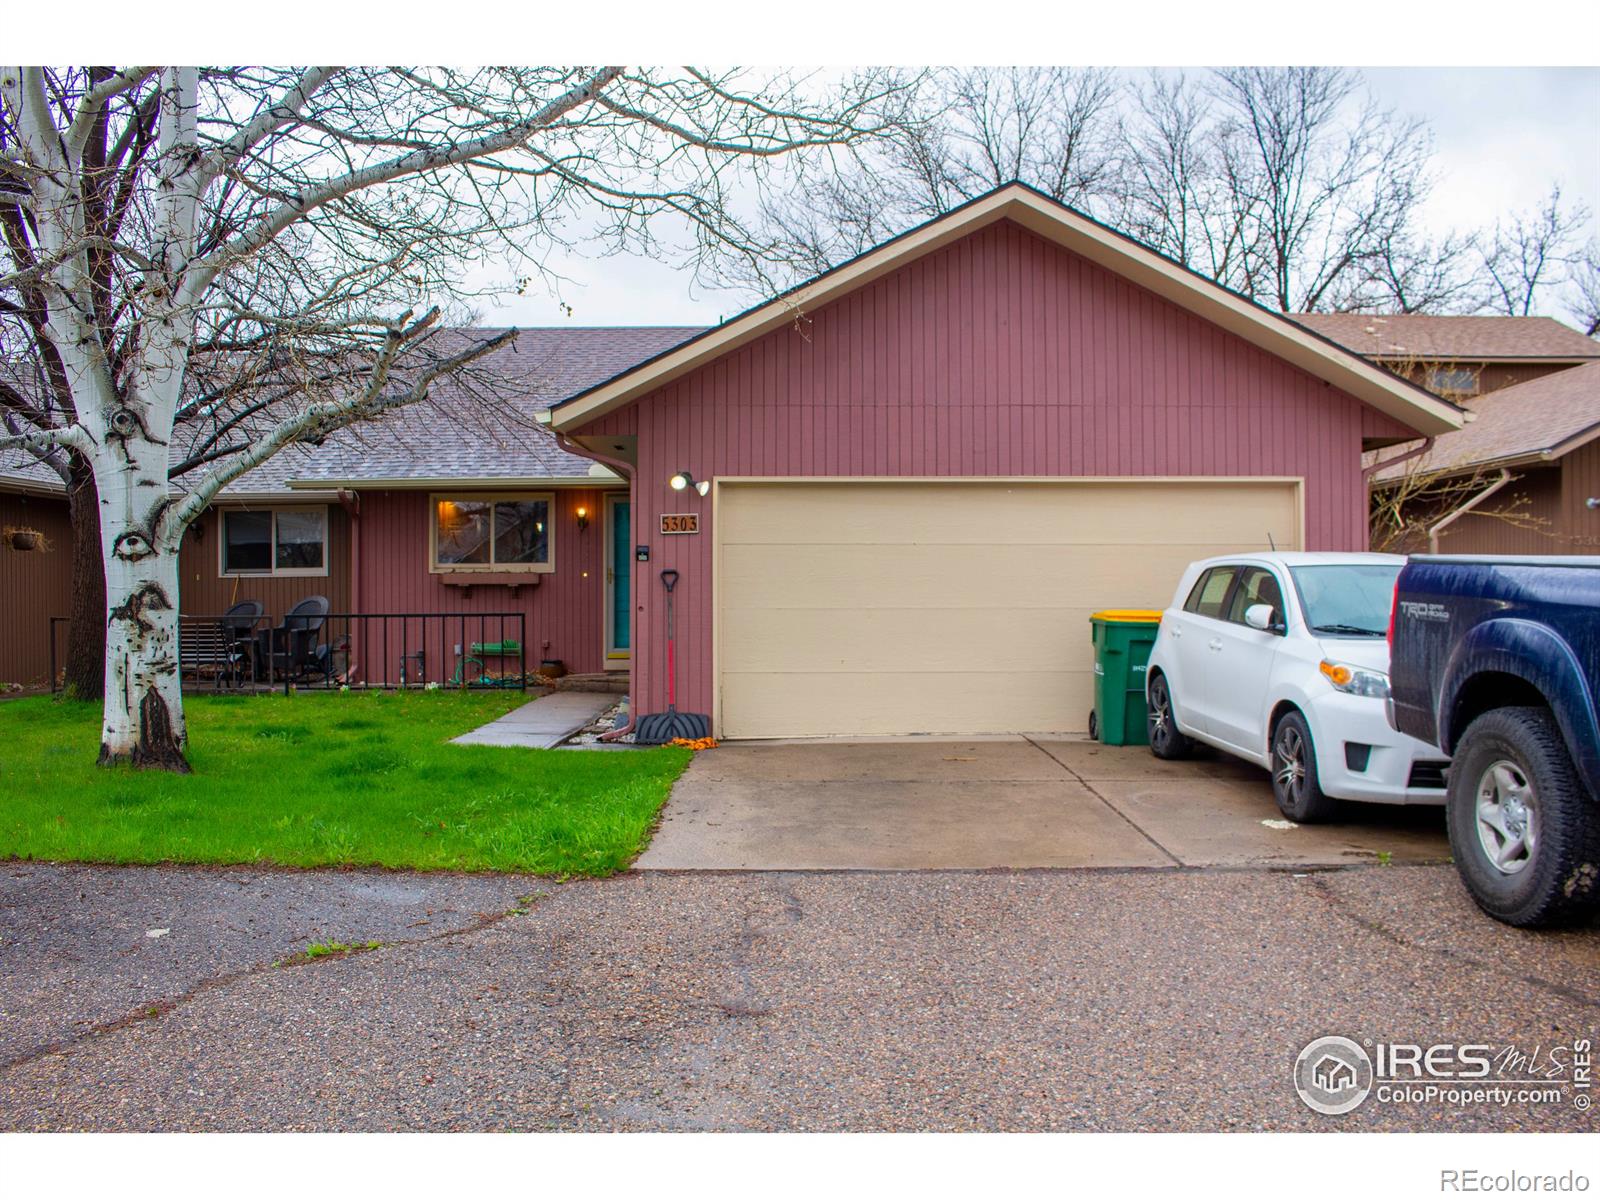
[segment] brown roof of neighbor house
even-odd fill
[[[1489,465],[1556,458],[1600,435],[1600,360],[1563,370],[1468,400],[1465,405],[1477,418],[1457,432],[1439,436],[1429,454],[1375,473],[1378,481],[1396,478],[1408,472],[1441,471],[1458,472]]]
[[[1600,343],[1550,317],[1391,315],[1351,313],[1301,313],[1289,315],[1298,324],[1363,356],[1382,359],[1412,359],[1425,362],[1447,360],[1491,361],[1549,359],[1569,362],[1600,358]]]

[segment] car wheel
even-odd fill
[[[1294,822],[1304,824],[1327,822],[1338,815],[1339,802],[1322,791],[1317,768],[1315,746],[1309,726],[1303,715],[1292,710],[1279,721],[1273,732],[1271,760],[1273,796],[1282,814]]]
[[[1147,741],[1152,752],[1158,759],[1175,760],[1189,758],[1193,752],[1193,741],[1177,727],[1169,686],[1163,674],[1156,674],[1150,681],[1148,692]]]
[[[1460,740],[1449,771],[1447,802],[1450,841],[1458,873],[1477,904],[1492,917],[1518,927],[1564,924],[1584,918],[1600,905],[1600,824],[1551,714],[1543,708],[1516,707],[1493,710],[1474,720]]]

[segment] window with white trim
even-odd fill
[[[219,515],[219,573],[223,575],[324,576],[328,574],[327,532],[328,520],[326,507],[262,509],[222,509]]]
[[[432,497],[431,568],[434,572],[483,571],[508,572],[553,572],[552,497],[549,493]]]

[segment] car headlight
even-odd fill
[[[1390,694],[1389,677],[1384,673],[1323,659],[1319,665],[1320,671],[1337,690],[1345,693],[1386,700]]]

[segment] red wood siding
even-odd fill
[[[711,501],[665,488],[671,472],[686,468],[698,476],[1304,476],[1307,548],[1353,551],[1366,545],[1365,492],[1360,473],[1362,436],[1385,433],[1390,423],[1327,384],[1127,281],[1010,223],[1000,223],[931,254],[588,425],[584,433],[638,434],[636,525],[653,558],[636,583],[635,702],[640,713],[665,706],[661,567],[679,569],[680,708],[709,712],[712,696]],[[699,536],[658,536],[658,513],[701,512]]]
[[[429,571],[429,493],[418,491],[361,492],[354,611],[370,613],[450,613],[525,612],[527,637],[524,651],[531,669],[543,658],[561,659],[572,673],[604,671],[604,490],[567,488],[554,490],[554,572],[535,576],[539,585],[512,590],[503,586],[451,587]],[[468,622],[466,640],[498,640],[501,635],[493,622],[480,627]],[[445,676],[454,671],[454,646],[462,637],[453,632],[443,651]],[[589,513],[588,529],[579,531],[575,510],[582,505]],[[391,632],[390,658],[399,657],[398,628]],[[363,672],[377,671],[369,649]],[[452,490],[451,495],[468,496],[472,493]],[[415,648],[417,633],[411,634],[410,648]],[[516,637],[509,626],[503,636]]]
[[[49,617],[67,615],[71,589],[71,533],[66,500],[0,492],[0,527],[32,528],[42,532],[50,543],[49,551],[20,551],[12,549],[9,539],[0,539],[0,683],[16,683],[32,689],[49,685]],[[65,651],[65,626],[57,645],[58,653]]]
[[[237,602],[259,600],[270,617],[279,617],[301,600],[318,594],[328,598],[333,612],[348,612],[351,605],[350,520],[338,502],[325,505],[328,511],[327,576],[223,575],[220,571],[220,518],[217,508],[208,509],[187,531],[180,552],[180,608],[186,615],[220,615]],[[249,505],[257,512],[274,507],[295,508],[303,505]]]

